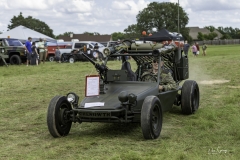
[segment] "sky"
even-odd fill
[[[110,34],[114,32],[123,32],[129,25],[136,24],[136,15],[150,3],[155,1],[153,0],[36,0],[0,0],[0,32],[5,32],[9,29],[7,27],[13,17],[14,16],[18,16],[21,11],[24,17],[30,16],[46,23],[53,31],[54,35],[58,35],[70,31],[76,34],[80,34],[86,32],[97,32],[101,34]],[[239,0],[179,0],[179,4],[186,12],[189,18],[189,22],[187,27],[198,27],[202,28],[211,25],[215,27],[220,27],[218,26],[227,27],[240,28],[240,5]],[[158,0],[157,2],[169,2],[178,3],[178,0]]]

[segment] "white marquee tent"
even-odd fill
[[[20,26],[22,25],[19,26],[14,28],[8,31],[1,34],[0,33],[0,38],[13,38],[18,39],[22,41],[25,41],[29,38],[27,37],[32,37],[33,41],[38,41],[40,37],[41,38],[45,38],[48,41],[55,42],[56,40],[50,37],[35,31],[28,28],[24,26]]]

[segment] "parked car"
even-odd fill
[[[106,47],[112,47],[118,44],[118,41],[108,41],[106,42],[99,42],[102,44]]]
[[[87,59],[83,56],[80,54],[79,49],[82,49],[85,45],[88,50],[86,53],[86,54],[94,60],[100,59],[98,60],[103,60],[106,56],[107,55],[103,54],[103,50],[107,47],[105,47],[101,44],[97,42],[93,41],[73,41],[75,42],[71,42],[71,45],[67,45],[65,48],[61,48],[60,51],[62,55],[62,61],[67,62],[74,63],[72,62],[79,61],[86,61]],[[98,44],[98,50],[94,49],[95,44]]]
[[[54,61],[55,53],[57,47],[59,47],[61,49],[69,49],[70,47],[71,45],[72,47],[72,42],[59,42],[55,43],[51,42],[48,42],[47,45],[47,51],[48,49],[47,55],[47,59],[50,61]]]

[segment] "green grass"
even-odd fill
[[[160,137],[155,140],[144,140],[142,134],[140,124],[117,124],[91,123],[73,124],[69,135],[62,138],[53,138],[48,131],[46,121],[46,114],[48,105],[51,99],[56,95],[65,95],[72,90],[79,95],[81,100],[84,96],[84,85],[85,76],[89,74],[96,74],[94,67],[88,62],[78,62],[74,64],[65,63],[61,64],[53,63],[49,62],[43,65],[37,66],[27,66],[23,65],[19,66],[0,67],[0,159],[60,159],[103,160],[107,159],[114,160],[146,160],[174,159],[185,160],[195,160],[207,159],[211,160],[240,159],[240,107],[240,77],[239,69],[240,59],[240,45],[231,45],[227,46],[209,46],[206,57],[200,56],[195,58],[190,55],[190,78],[198,82],[200,89],[200,108],[194,115],[186,116],[181,114],[181,109],[175,105],[171,112],[164,113],[162,131]],[[120,68],[120,62],[112,61],[108,63],[110,68]],[[216,84],[205,84],[202,82],[214,82],[214,80],[230,80],[226,83]],[[216,149],[227,151],[215,154],[213,153]],[[133,63],[131,68],[136,68]]]

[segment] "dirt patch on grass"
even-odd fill
[[[227,86],[230,88],[236,89],[240,89],[240,86]]]
[[[209,85],[218,84],[227,83],[231,81],[229,80],[204,80],[199,82],[200,84]]]

